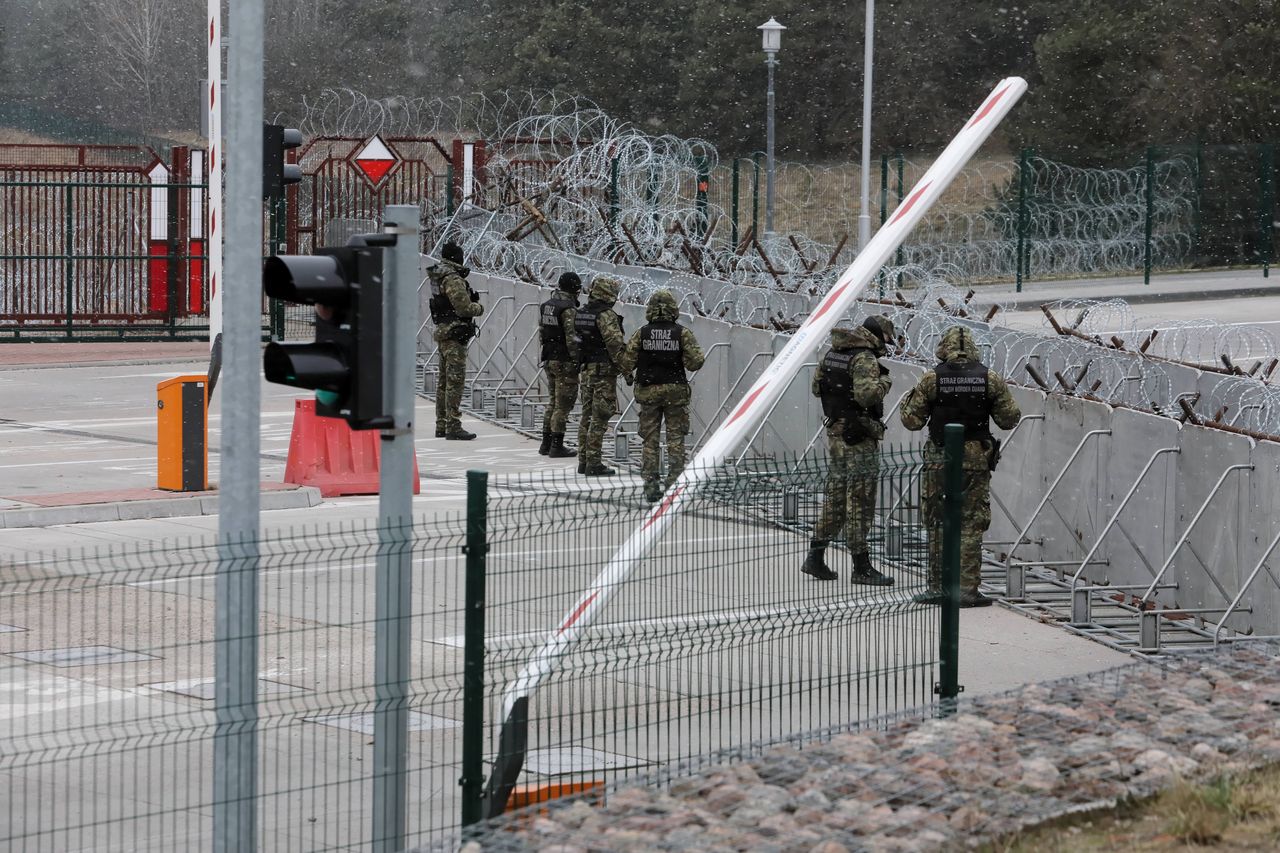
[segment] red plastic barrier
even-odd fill
[[[285,483],[318,487],[324,497],[375,494],[379,493],[380,432],[376,430],[354,430],[342,419],[316,416],[315,399],[295,400],[295,412],[284,478]],[[420,494],[420,479],[415,454],[413,494]]]

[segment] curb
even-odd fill
[[[1143,304],[1206,301],[1237,298],[1271,297],[1280,295],[1280,286],[1273,287],[1254,287],[1225,290],[1137,293],[1129,294],[1062,296],[1047,295],[1029,300],[1024,294],[1017,300],[1003,303],[1005,310],[1038,310],[1043,303],[1051,305],[1056,302],[1103,301],[1114,299],[1121,299],[1130,304]]]
[[[188,497],[177,497],[154,500],[125,501],[52,507],[17,508],[0,511],[0,529],[35,528],[72,524],[215,515],[218,511],[219,498],[216,494]],[[294,489],[262,492],[260,496],[260,509],[266,511],[308,508],[322,503],[319,489],[307,486]]]

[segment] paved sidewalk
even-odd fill
[[[170,363],[181,361],[208,361],[209,345],[203,342],[135,342],[124,341],[116,343],[45,342],[0,344],[0,370],[8,368],[66,367],[93,364],[101,366]]]
[[[1001,302],[1010,310],[1037,309],[1043,303],[1061,300],[1102,300],[1120,298],[1132,304],[1186,302],[1256,297],[1280,296],[1280,271],[1274,271],[1270,277],[1264,278],[1261,269],[1201,272],[1153,273],[1150,284],[1145,284],[1142,275],[1102,278],[1046,280],[1033,279],[1024,281],[1020,293],[1013,282],[975,286],[977,302]]]

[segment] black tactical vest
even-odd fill
[[[578,346],[580,363],[607,363],[611,361],[598,326],[598,316],[610,307],[606,304],[599,302],[589,302],[586,306],[577,310],[574,325]]]
[[[639,385],[688,384],[683,364],[682,334],[683,326],[673,321],[657,321],[641,327],[639,350],[636,367],[636,381]]]
[[[428,303],[432,321],[437,325],[463,320],[456,311],[444,288],[444,279],[447,274],[430,275],[431,296]],[[478,294],[473,290],[468,282],[463,278],[469,297],[473,302],[478,301]]]
[[[819,389],[824,415],[828,418],[845,418],[855,414],[867,413],[879,421],[883,416],[883,404],[877,404],[873,410],[866,410],[852,399],[851,389],[850,366],[855,357],[862,352],[875,352],[866,346],[847,350],[829,350],[821,364],[821,376],[819,382]]]
[[[563,313],[568,310],[576,307],[576,302],[557,295],[542,304],[540,311],[541,361],[568,361],[570,357],[562,324]]]
[[[975,440],[991,438],[989,422],[991,407],[988,391],[988,368],[980,362],[942,362],[933,369],[937,378],[937,395],[929,418],[928,427],[931,440],[940,446],[944,440],[944,426],[952,422],[965,426],[965,440]]]

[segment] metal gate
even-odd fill
[[[63,339],[187,339],[207,337],[203,233],[205,199],[204,152],[175,146],[169,165],[147,146],[112,146],[0,144],[0,340]]]

